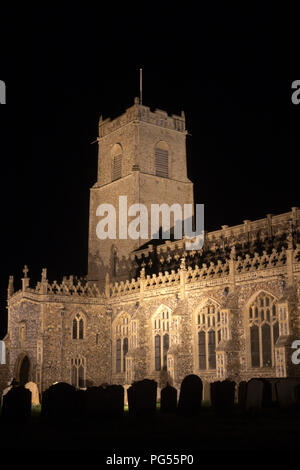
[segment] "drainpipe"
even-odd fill
[[[60,363],[60,382],[64,381],[63,380],[63,351],[64,327],[64,306],[61,310],[61,338]]]
[[[113,352],[113,342],[112,331],[113,333],[112,326],[112,316],[113,310],[110,308],[108,311],[108,312],[110,315],[110,384],[112,384],[112,374],[113,358],[112,360]]]

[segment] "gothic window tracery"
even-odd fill
[[[114,326],[115,330],[115,369],[117,373],[126,373],[126,357],[129,350],[129,340],[132,340],[131,335],[131,330],[132,326],[130,320],[130,316],[127,314],[122,314],[118,319]],[[135,341],[136,345],[136,322],[135,324],[135,335],[134,333]]]
[[[77,356],[77,357],[71,359],[71,382],[74,387],[79,388],[84,388],[86,383],[86,360],[85,358],[81,356]]]
[[[85,328],[84,319],[82,315],[83,314],[77,313],[73,319],[72,324],[72,339],[78,340],[83,339],[84,339],[84,332]]]
[[[163,308],[154,316],[153,321],[154,350],[154,354],[155,370],[158,371],[163,370],[167,370],[167,354],[169,349],[170,341],[171,312],[167,308]]]
[[[223,318],[219,308],[216,304],[209,302],[196,313],[196,325],[198,349],[198,369],[203,370],[212,370],[216,369],[216,347],[227,334],[227,329],[224,325],[224,318]]]
[[[255,368],[267,367],[271,367],[275,365],[275,356],[274,352],[275,344],[279,335],[279,327],[277,307],[275,298],[265,293],[260,293],[255,299],[249,308],[248,313],[248,319],[250,331],[250,344],[251,366]]]

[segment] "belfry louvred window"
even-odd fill
[[[119,144],[115,144],[113,147],[112,152],[112,166],[111,177],[112,181],[114,181],[121,178],[122,176],[122,148]]]
[[[164,142],[160,142],[156,145],[155,150],[155,176],[166,177],[166,179],[169,175],[169,162],[168,147],[166,143]]]
[[[122,154],[115,156],[113,160],[113,161],[112,180],[114,181],[122,177]]]

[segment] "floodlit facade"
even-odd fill
[[[169,116],[162,110],[152,111],[135,99],[134,105],[118,118],[99,121],[99,161],[97,182],[90,190],[89,267],[87,278],[64,277],[62,281],[50,281],[44,268],[40,280],[35,286],[30,281],[28,269],[24,268],[21,291],[14,291],[14,280],[10,276],[8,290],[8,331],[5,339],[8,377],[22,381],[33,380],[43,391],[55,381],[66,381],[80,388],[103,383],[118,383],[126,385],[143,378],[154,378],[161,388],[168,382],[177,387],[188,373],[200,375],[204,383],[229,378],[237,382],[255,377],[276,377],[299,376],[299,365],[292,363],[292,341],[300,338],[300,209],[293,207],[290,212],[254,221],[245,220],[243,224],[206,233],[202,250],[186,251],[185,239],[172,241],[117,239],[98,240],[96,233],[98,220],[96,209],[101,202],[116,205],[119,195],[127,196],[128,204],[142,203],[149,208],[151,204],[193,204],[193,186],[187,176],[185,114]]]

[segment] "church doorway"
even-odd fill
[[[29,359],[27,355],[24,356],[24,357],[20,359],[19,366],[19,371],[17,379],[18,381],[21,385],[25,385],[29,380],[30,367],[30,363]]]

